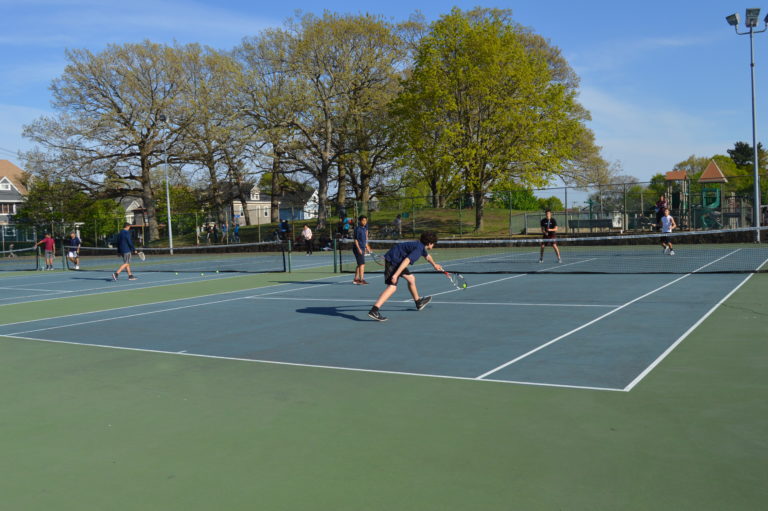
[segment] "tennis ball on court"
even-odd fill
[[[204,273],[199,274],[202,276],[204,276]]]
[[[175,273],[176,276],[178,276],[178,273]]]
[[[462,286],[462,288],[467,288],[467,284],[465,282]]]
[[[218,275],[219,271],[220,270],[216,270],[215,274],[216,272]]]

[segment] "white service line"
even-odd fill
[[[13,286],[11,287],[0,287],[0,289],[5,290],[33,291],[40,293],[73,293],[78,291],[66,290],[56,290],[40,288],[29,288],[17,287]],[[17,299],[20,297],[12,297],[8,299]],[[38,296],[36,295],[30,295],[33,296]]]
[[[632,304],[684,279],[708,266],[737,252],[742,249],[737,249],[707,264],[700,267],[693,272],[681,276],[670,282],[640,296],[596,318],[549,341],[515,358],[476,377],[478,379],[482,379],[507,367],[579,331],[627,307]]]
[[[268,364],[286,366],[368,373],[433,378],[488,383],[512,384],[543,387],[569,388],[583,390],[622,391],[622,389],[613,388],[543,383],[536,382],[514,381],[488,379],[480,380],[470,377],[453,376],[425,373],[421,373],[336,366],[255,359],[189,353],[185,350],[179,351],[170,351],[107,345],[91,344],[76,342],[17,336],[12,337],[17,339],[59,344],[112,349],[137,352],[186,356],[198,358]]]
[[[504,302],[466,302],[444,301],[431,301],[430,304],[451,305],[463,305],[494,306],[522,306],[545,307],[581,307],[604,308],[614,308],[619,305],[611,304],[600,305],[598,304],[538,303]],[[290,297],[270,297],[260,295],[247,298],[270,300],[295,301],[310,301],[333,302],[341,303],[348,302],[358,302],[371,303],[371,299],[322,298]],[[404,303],[411,302],[412,298],[402,300],[393,300],[392,303]]]

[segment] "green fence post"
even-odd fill
[[[340,264],[338,263],[341,262],[337,260],[337,253],[338,249],[337,244],[337,240],[335,236],[332,237],[333,241],[333,245],[332,243],[333,249],[333,272],[335,273],[339,273],[340,267],[339,269]]]

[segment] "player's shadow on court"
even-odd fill
[[[297,309],[297,312],[302,313],[319,315],[340,317],[346,319],[354,321],[365,321],[365,320],[355,315],[345,313],[340,310],[345,309],[349,307],[305,307],[307,308]]]

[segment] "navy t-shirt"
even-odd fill
[[[364,252],[367,245],[368,230],[367,226],[358,225],[354,231],[355,241],[356,239],[361,251]],[[353,248],[357,251],[356,247]]]
[[[117,250],[119,254],[130,253],[134,251],[134,246],[132,241],[130,232],[126,230],[121,230],[118,236],[117,241]]]
[[[75,251],[81,245],[81,241],[79,237],[70,238],[72,237],[68,238],[67,237],[68,246],[71,251]]]
[[[410,259],[410,264],[414,264],[420,257],[426,257],[428,254],[425,245],[418,241],[409,241],[407,242],[399,243],[392,247],[384,256],[386,260],[395,265],[400,265],[405,258]]]

